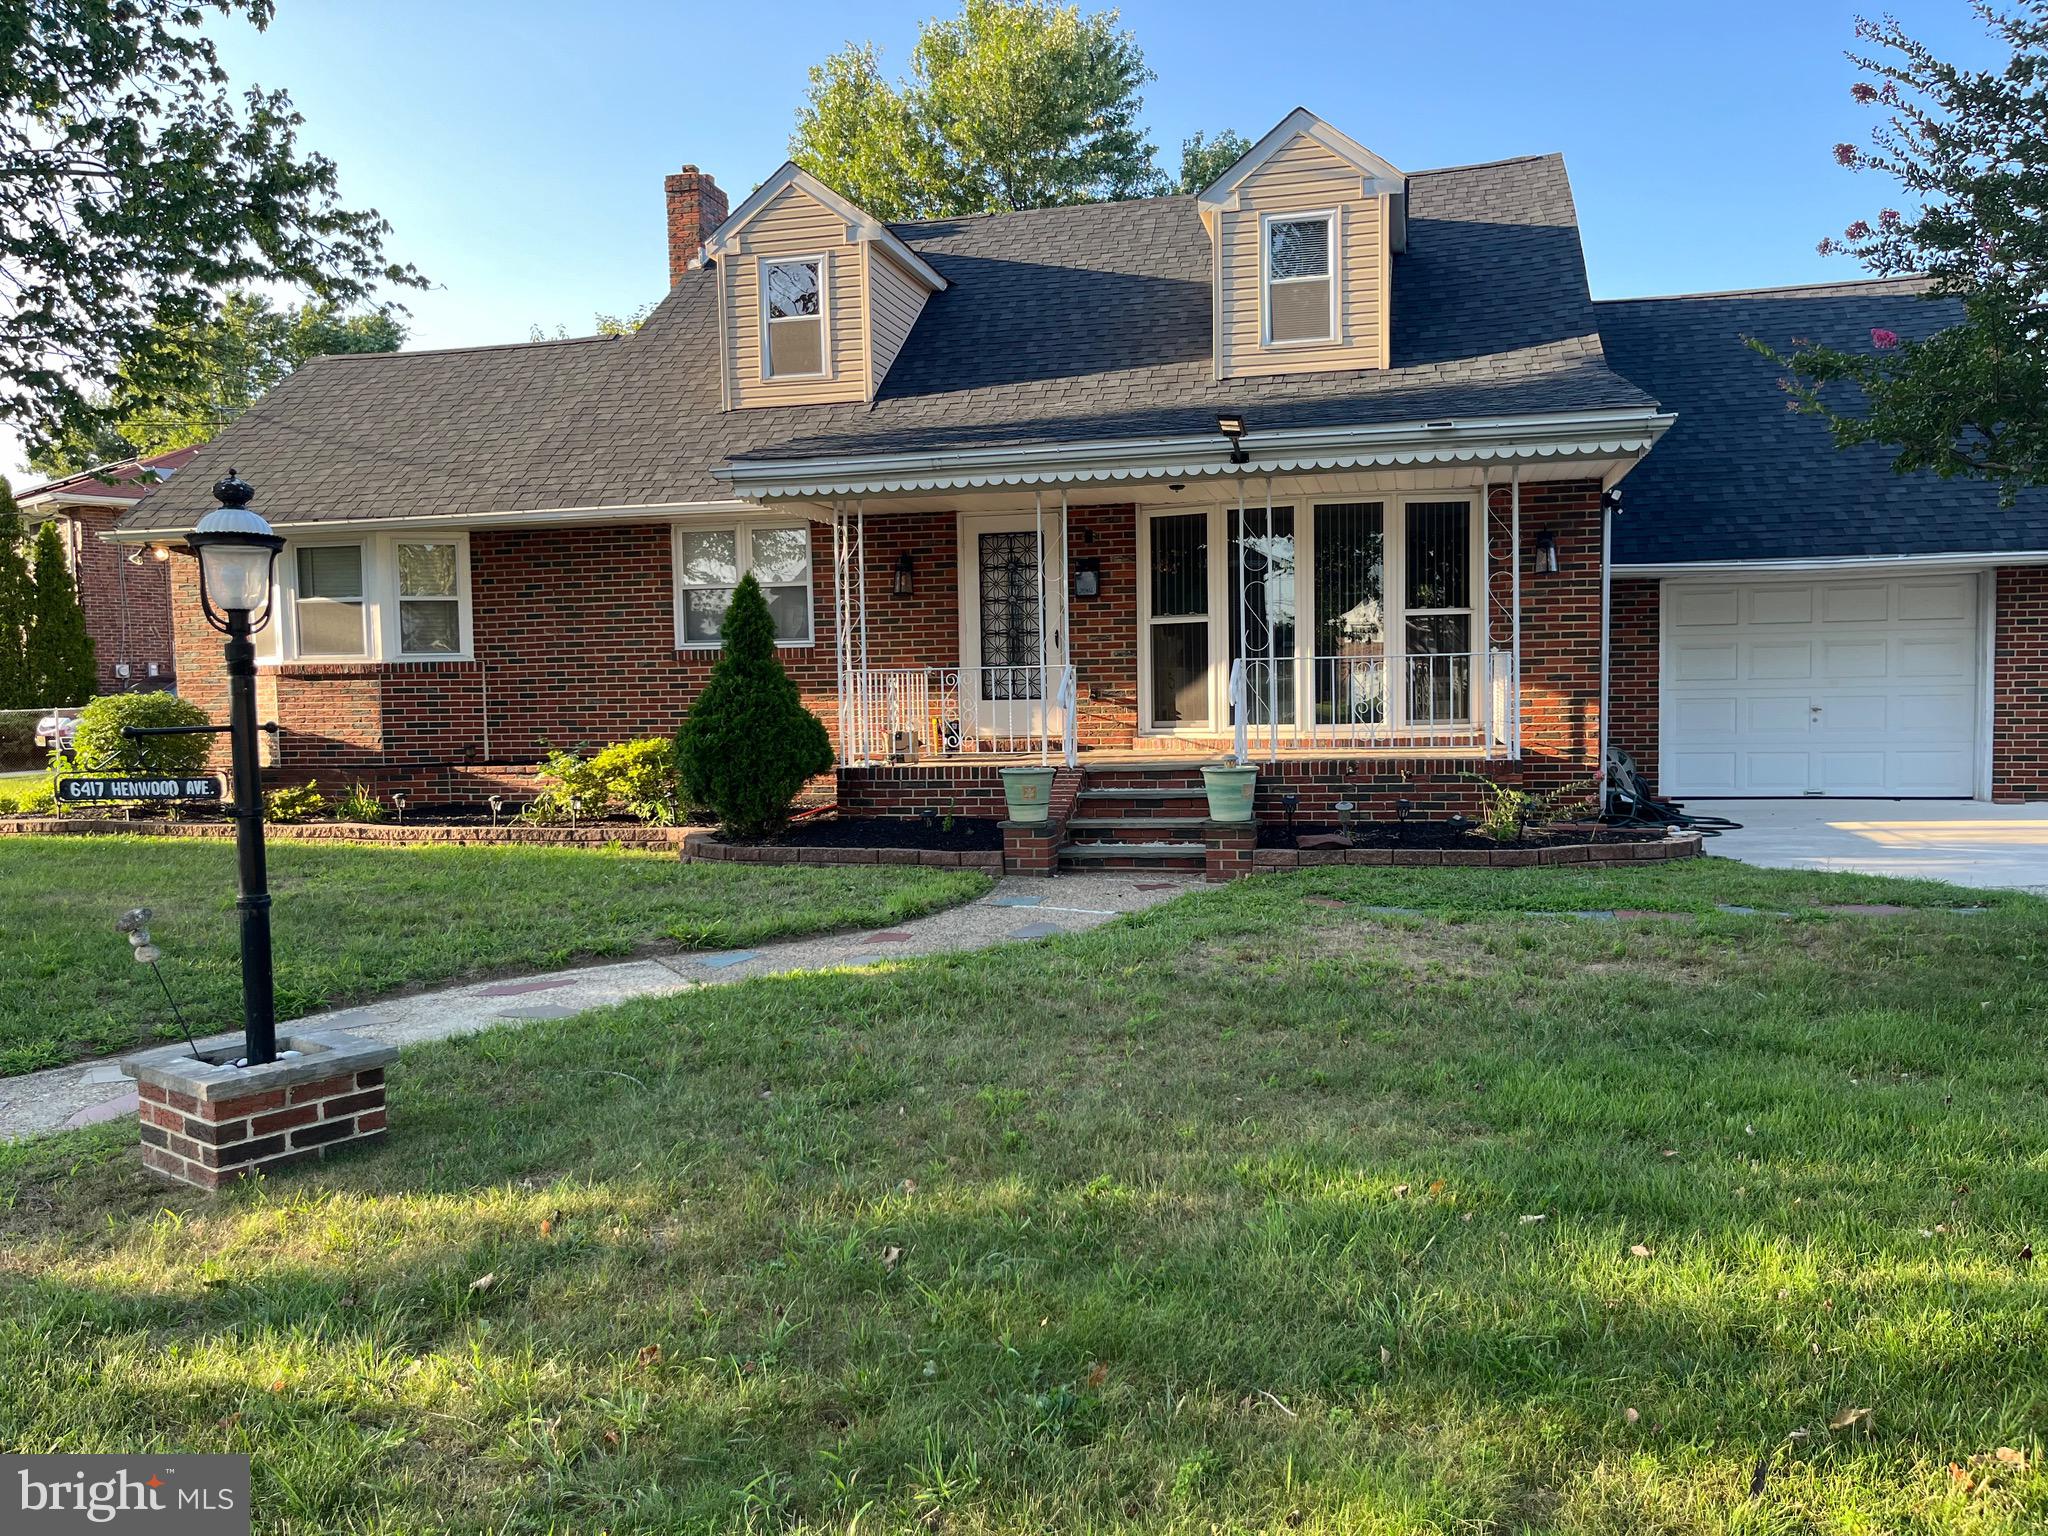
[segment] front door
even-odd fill
[[[1064,562],[1058,517],[1024,513],[961,516],[959,523],[960,617],[960,709],[977,737],[997,750],[1025,750],[1060,734],[1063,723],[1056,704],[1065,656]]]

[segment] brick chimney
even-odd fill
[[[695,165],[685,164],[679,172],[668,176],[665,181],[668,225],[669,275],[672,288],[696,262],[701,244],[728,216],[728,198],[709,174],[703,173]]]

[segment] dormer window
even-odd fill
[[[761,284],[764,297],[764,376],[773,378],[814,377],[826,373],[822,258],[763,262],[761,270]]]
[[[1329,213],[1271,218],[1266,219],[1265,340],[1269,345],[1332,340],[1336,335],[1333,237],[1334,219]]]

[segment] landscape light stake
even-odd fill
[[[201,519],[186,542],[200,562],[202,607],[208,623],[227,637],[225,652],[230,698],[230,737],[238,862],[238,896],[246,1065],[258,1066],[277,1059],[273,964],[264,840],[262,791],[255,690],[255,651],[252,639],[271,619],[274,564],[284,542],[260,515],[247,509],[255,491],[231,469],[212,489],[221,506]]]

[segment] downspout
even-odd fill
[[[1520,464],[1512,470],[1510,489],[1511,495],[1511,653],[1512,687],[1510,730],[1510,750],[1512,758],[1519,760],[1521,756],[1521,725],[1523,709],[1521,664],[1522,658],[1522,585]]]
[[[1598,735],[1599,757],[1597,776],[1599,813],[1604,816],[1608,813],[1610,792],[1607,762],[1609,722],[1610,667],[1611,563],[1612,509],[1604,489],[1601,498],[1602,525],[1600,605],[1600,678]]]

